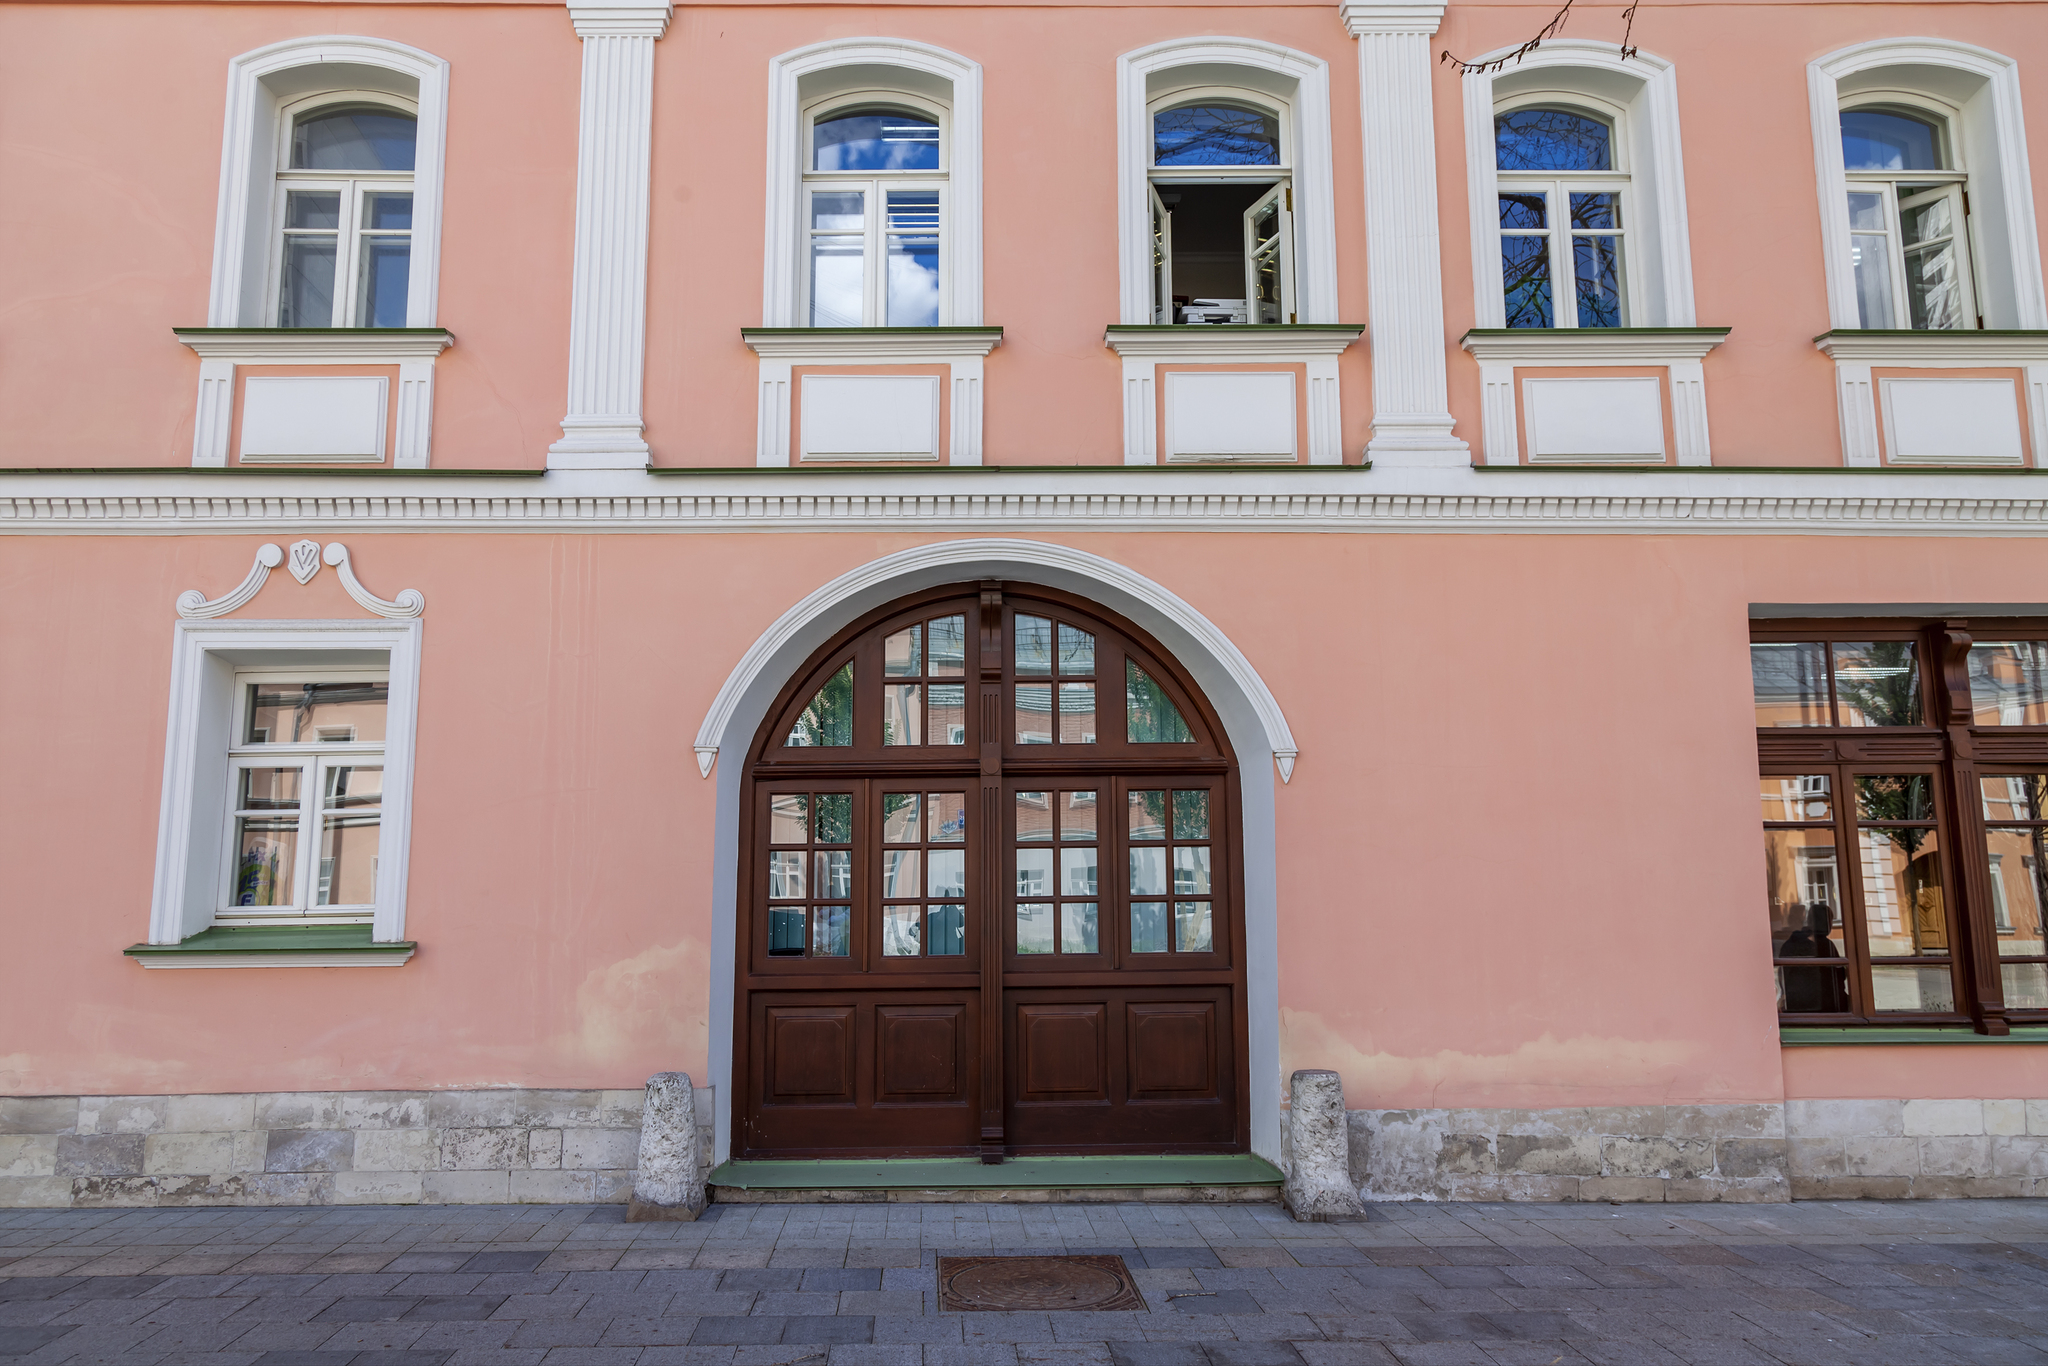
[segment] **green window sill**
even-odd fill
[[[173,944],[137,943],[123,952],[146,968],[397,966],[411,959],[417,947],[414,941],[375,942],[370,924],[244,927],[213,927]]]
[[[1836,1044],[1880,1045],[1901,1044],[2048,1044],[2048,1025],[2013,1025],[2009,1034],[1998,1036],[1979,1034],[1970,1025],[1935,1025],[1931,1026],[1893,1027],[1781,1026],[1781,1046],[1798,1046]]]

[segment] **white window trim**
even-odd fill
[[[1613,169],[1606,171],[1499,172],[1496,164],[1496,180],[1503,193],[1540,193],[1546,201],[1546,251],[1552,277],[1552,325],[1555,330],[1578,330],[1574,239],[1581,235],[1600,235],[1596,231],[1576,229],[1571,222],[1569,196],[1575,193],[1611,193],[1620,198],[1620,228],[1613,233],[1621,243],[1622,328],[1636,326],[1645,315],[1643,284],[1648,271],[1637,268],[1637,224],[1640,220],[1633,180],[1634,157],[1629,135],[1632,124],[1625,107],[1608,100],[1572,91],[1545,91],[1521,94],[1497,105],[1495,115],[1526,109],[1564,109],[1603,120],[1610,126]],[[1493,218],[1495,236],[1504,237],[1496,212]],[[1495,284],[1500,295],[1504,312],[1504,283]]]
[[[449,63],[422,50],[380,38],[322,36],[288,40],[253,50],[230,60],[208,325],[212,327],[274,327],[274,314],[263,313],[270,296],[269,281],[279,122],[285,105],[303,103],[302,96],[280,101],[264,79],[296,68],[349,65],[383,68],[416,81],[418,122],[414,172],[413,245],[408,286],[407,327],[435,326]],[[336,95],[353,89],[337,81]]]
[[[1291,196],[1295,182],[1295,116],[1293,99],[1234,86],[1197,83],[1172,89],[1151,99],[1144,112],[1147,130],[1154,128],[1159,114],[1178,108],[1199,105],[1246,105],[1273,115],[1279,123],[1278,163],[1270,166],[1160,167],[1153,163],[1157,141],[1147,138],[1145,171],[1148,194],[1207,175],[1233,183],[1272,181],[1276,189],[1285,188]],[[1284,276],[1283,302],[1299,303],[1292,208],[1288,208],[1282,219],[1288,226],[1278,247]],[[1151,272],[1148,253],[1148,322],[1155,322],[1162,301],[1150,291]],[[1151,221],[1148,217],[1147,229],[1150,240]]]
[[[1842,102],[1850,113],[1865,109],[1914,116],[1935,126],[1946,166],[1938,170],[1890,172],[1846,172],[1840,189],[1843,196],[1859,191],[1880,193],[1884,203],[1888,271],[1894,318],[1885,322],[1883,330],[1914,330],[1897,320],[1910,318],[1909,284],[1905,266],[1900,181],[1923,187],[1941,186],[1950,193],[1960,190],[1962,202],[1955,204],[1959,265],[1964,288],[1966,317],[1973,322],[1982,317],[1985,305],[1976,266],[1979,249],[1978,215],[1964,212],[1971,181],[1970,168],[1963,158],[1963,110],[1952,102],[1907,89],[1859,91]]]
[[[1988,328],[2048,329],[2048,295],[2045,291],[2016,60],[1981,47],[1935,38],[1896,38],[1847,47],[1808,64],[1808,77],[1817,187],[1831,328],[1860,329],[1853,273],[1840,127],[1841,83],[1850,76],[1876,68],[1917,65],[1948,68],[1984,80],[1984,89],[1970,104],[1986,101],[1979,113],[1966,109],[1950,120],[1953,160],[1969,169],[1974,218],[1982,220],[1972,233],[1974,272]]]
[[[1637,224],[1627,230],[1625,266],[1630,276],[1631,327],[1693,327],[1696,320],[1675,67],[1671,62],[1642,51],[1624,59],[1620,46],[1599,41],[1550,39],[1503,74],[1516,77],[1531,71],[1553,72],[1556,80],[1541,91],[1519,90],[1505,101],[1512,104],[1579,103],[1616,118],[1620,158],[1629,171],[1629,200]],[[1502,292],[1497,201],[1499,190],[1494,128],[1497,73],[1487,72],[1463,78],[1476,328],[1505,328],[1505,303]],[[1596,93],[1574,90],[1574,71],[1623,77],[1640,85],[1640,93],[1623,106]],[[1478,59],[1484,61],[1509,54],[1505,49]]]
[[[384,753],[385,793],[372,938],[377,944],[404,941],[412,783],[422,622],[411,620],[184,620],[174,627],[167,734],[157,854],[148,943],[174,945],[215,925],[227,839],[225,802],[237,672],[295,663],[317,669],[320,655],[347,652],[334,667],[358,667],[362,651],[385,651],[390,685]]]
[[[1296,310],[1302,323],[1339,323],[1328,65],[1319,58],[1255,39],[1208,36],[1166,41],[1125,53],[1117,59],[1118,121],[1118,236],[1120,292],[1119,325],[1146,325],[1152,323],[1150,174],[1152,157],[1149,80],[1154,74],[1181,67],[1216,65],[1245,67],[1275,74],[1297,83],[1291,100],[1281,101],[1252,87],[1243,92],[1252,102],[1291,104],[1292,127],[1282,132],[1294,193]]]
[[[833,40],[785,52],[770,61],[763,320],[764,327],[804,327],[802,308],[805,235],[801,209],[810,110],[800,98],[799,82],[807,75],[841,67],[891,65],[946,80],[952,90],[944,137],[947,218],[942,231],[950,246],[941,281],[940,327],[976,327],[982,323],[982,69],[977,63],[940,48],[907,40],[869,37]]]

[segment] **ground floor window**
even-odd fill
[[[1788,1023],[1895,1024],[1973,1021],[1984,1032],[2004,1032],[2006,1018],[2048,1018],[2048,947],[2043,928],[2048,899],[2048,622],[2016,619],[1835,621],[1773,624],[1753,631],[1752,653],[1768,910],[1780,1014]]]

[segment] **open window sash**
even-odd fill
[[[1156,187],[1148,185],[1151,213],[1153,264],[1153,322],[1158,325],[1175,323],[1172,278],[1172,212],[1164,203]]]
[[[1915,330],[1954,330],[1974,327],[1978,311],[1969,267],[1963,186],[1953,183],[1927,187],[1899,186],[1897,199],[1902,297],[1907,301],[1907,326]]]
[[[1248,323],[1293,323],[1296,319],[1292,255],[1291,186],[1284,181],[1275,186],[1242,213],[1245,269],[1245,293]]]

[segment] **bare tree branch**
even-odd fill
[[[1534,37],[1508,53],[1494,60],[1476,63],[1461,59],[1447,49],[1440,53],[1440,63],[1455,66],[1462,76],[1497,73],[1511,64],[1518,64],[1546,41],[1556,37],[1564,28],[1576,0],[1565,0],[1563,5]],[[1624,32],[1621,43],[1621,54],[1624,59],[1636,56],[1638,51],[1630,42],[1635,15],[1641,0],[1631,0],[1623,14]]]

